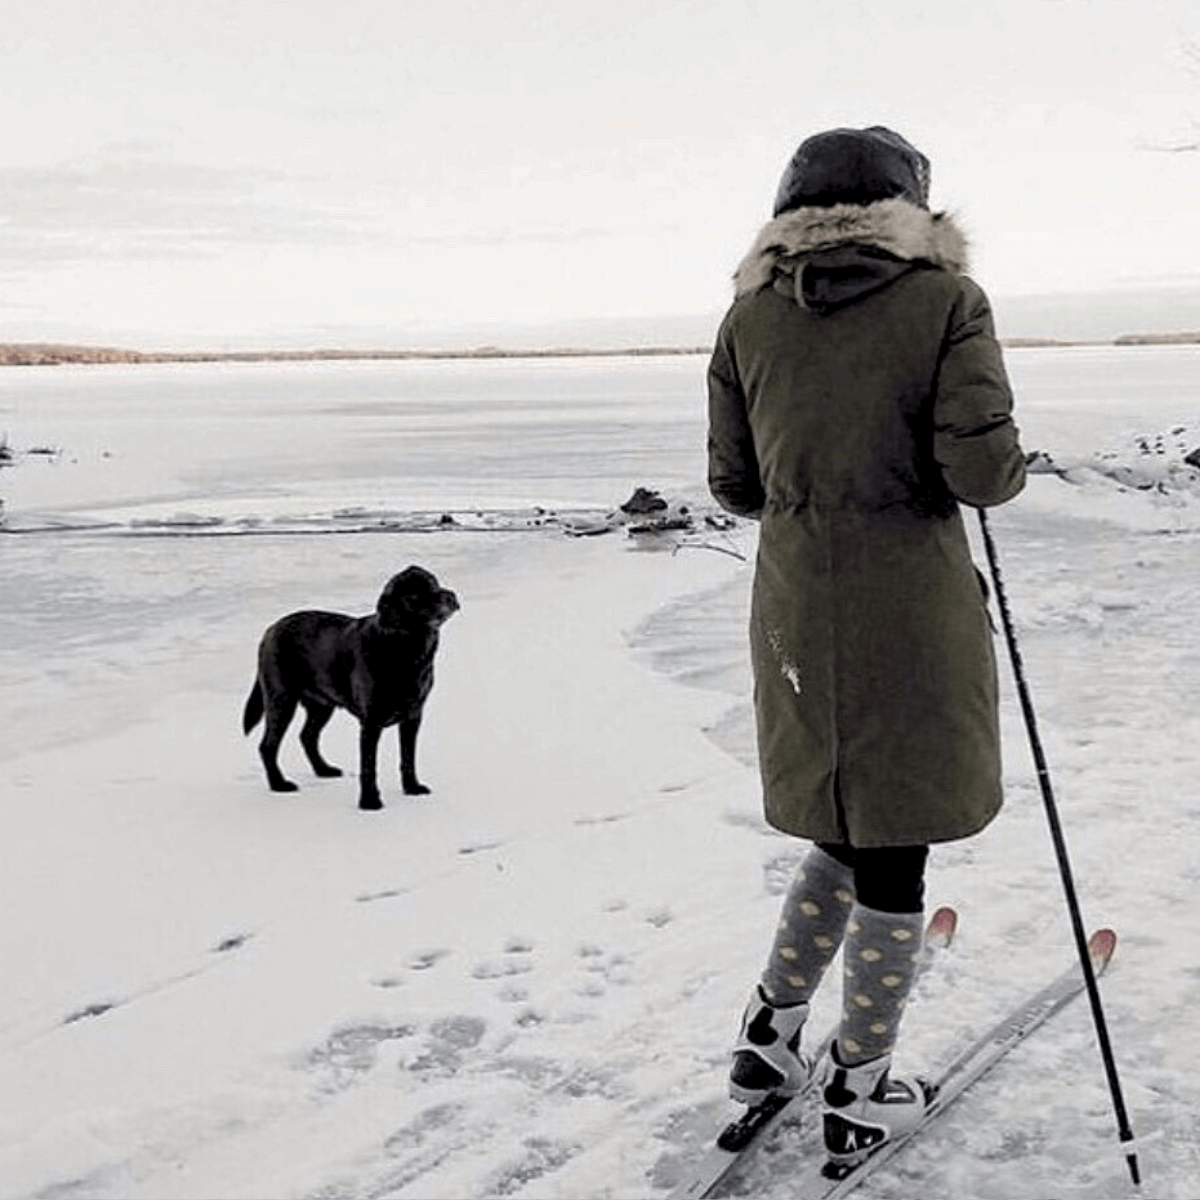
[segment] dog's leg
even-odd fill
[[[400,766],[402,789],[406,795],[422,795],[430,793],[430,789],[419,781],[416,772],[416,746],[421,717],[419,716],[403,719],[399,723]]]
[[[365,720],[360,725],[360,795],[358,807],[363,810],[377,810],[383,807],[377,783],[377,752],[380,735],[382,731],[380,726]]]
[[[300,742],[316,775],[323,778],[340,777],[343,773],[341,769],[327,762],[322,756],[319,749],[319,736],[334,712],[334,707],[313,701],[305,701],[306,720],[300,734]]]
[[[264,734],[259,747],[259,751],[271,790],[278,792],[293,792],[298,790],[298,786],[283,775],[279,768],[277,759],[279,747],[297,706],[297,699],[288,694],[267,696],[266,702]]]

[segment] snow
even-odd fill
[[[703,359],[662,360],[10,370],[0,375],[0,426],[13,461],[0,469],[6,524],[0,543],[0,1188],[0,1197],[647,1197],[666,1193],[728,1112],[723,1078],[731,1038],[802,844],[769,831],[758,808],[745,634],[754,529],[569,538],[571,525],[599,527],[638,483],[703,513]],[[1055,463],[991,518],[1088,924],[1116,927],[1121,942],[1101,988],[1150,1197],[1185,1200],[1200,1177],[1195,837],[1200,733],[1200,485],[1182,457],[1200,442],[1200,352],[1182,347],[1011,352],[1025,444]],[[431,797],[400,795],[393,742],[381,752],[382,813],[356,811],[354,723],[339,713],[325,737],[347,778],[314,780],[290,735],[282,759],[302,791],[273,796],[239,720],[260,632],[281,613],[309,605],[365,613],[388,576],[411,561],[430,567],[464,604],[445,628],[419,753]],[[1009,671],[1002,662],[1007,807],[980,837],[934,849],[928,899],[960,909],[960,935],[922,982],[904,1023],[900,1065],[932,1070],[1071,959],[1069,925]],[[864,1187],[864,1197],[969,1200],[1131,1196],[1086,1004],[1077,1001]],[[789,1195],[784,1148],[742,1185],[758,1196]],[[837,1014],[833,978],[813,1006],[818,1034]]]

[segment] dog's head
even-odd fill
[[[455,592],[441,587],[433,573],[413,564],[389,580],[379,598],[376,610],[381,623],[387,627],[400,627],[418,625],[433,629],[438,627],[460,608]]]

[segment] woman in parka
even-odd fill
[[[823,132],[803,141],[783,174],[773,213],[735,274],[735,299],[720,329],[709,369],[709,483],[724,508],[761,521],[750,628],[758,741],[766,818],[777,829],[815,842],[793,880],[766,968],[750,996],[733,1056],[730,1095],[747,1104],[802,1089],[817,1069],[824,1071],[827,1151],[845,1164],[918,1121],[929,1099],[921,1082],[891,1075],[891,1053],[920,948],[925,866],[930,843],[969,837],[990,822],[1002,804],[996,670],[983,585],[973,566],[959,505],[990,506],[1012,499],[1024,484],[1024,460],[1011,416],[1012,400],[986,297],[966,275],[965,241],[949,216],[928,209],[929,163],[905,138],[879,126]],[[846,967],[842,1020],[827,1063],[815,1064],[799,1050],[810,997],[842,942]]]

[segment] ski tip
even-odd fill
[[[1088,940],[1088,949],[1094,971],[1099,974],[1107,967],[1115,951],[1117,940],[1117,934],[1110,928],[1103,928],[1094,932]]]
[[[927,923],[925,938],[927,944],[934,945],[944,948],[949,946],[953,940],[957,928],[958,918],[956,911],[951,906],[942,906],[935,911]]]

